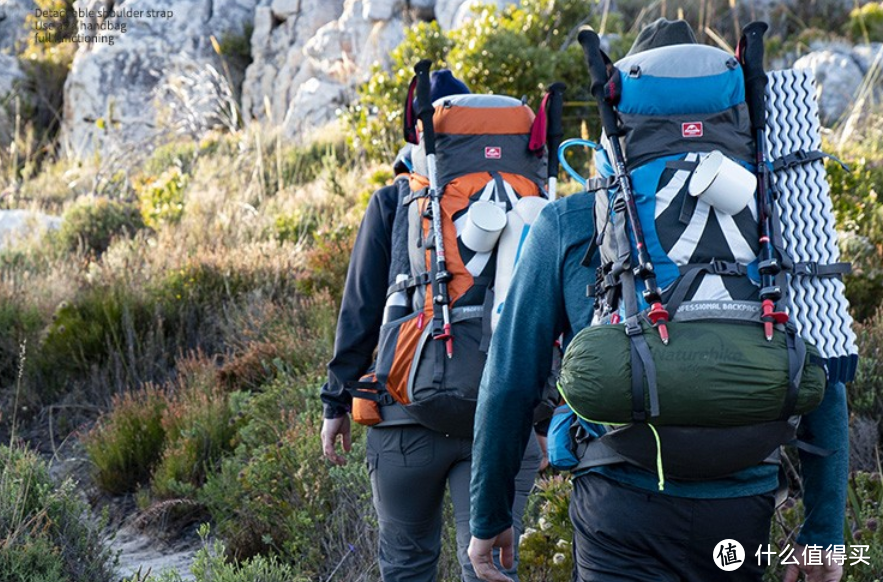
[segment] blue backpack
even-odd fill
[[[791,260],[774,204],[762,208],[755,202],[758,133],[746,102],[746,75],[739,60],[725,51],[705,45],[679,44],[646,50],[606,65],[605,99],[615,106],[616,132],[633,192],[631,209],[616,178],[617,160],[606,134],[595,148],[596,177],[585,181],[587,191],[595,196],[595,236],[584,263],[600,258],[594,289],[593,323],[574,338],[564,359],[559,389],[572,410],[559,409],[549,439],[561,454],[558,468],[581,468],[626,461],[659,473],[660,487],[666,476],[684,479],[716,478],[762,462],[776,462],[779,445],[794,441],[801,411],[795,407],[801,382],[827,364],[805,343],[793,321],[789,322],[788,288],[796,276],[837,277],[848,269],[843,263],[813,263],[812,268]],[[746,405],[743,419],[731,426],[718,425],[714,408],[684,424],[682,410],[694,406],[689,390],[726,392],[732,373],[720,374],[728,355],[699,360],[681,352],[676,327],[682,336],[691,325],[725,340],[734,326],[756,325],[757,338],[739,352],[778,349],[776,397],[783,403],[772,419]],[[577,343],[583,354],[602,351],[611,328],[617,325],[629,339],[620,358],[627,366],[597,366],[578,361]],[[758,370],[758,381],[742,397],[747,404],[771,390],[767,370]],[[701,381],[677,382],[686,360]],[[802,152],[796,164],[819,161],[818,152]],[[854,357],[851,366],[839,367],[835,380],[854,374]],[[761,211],[771,215],[772,230],[764,235]],[[774,250],[772,259],[761,254],[762,241],[768,240]],[[679,419],[677,425],[667,424],[666,416]],[[773,332],[781,342],[770,348]],[[779,169],[789,162],[776,160]],[[627,369],[625,377],[613,375]]]

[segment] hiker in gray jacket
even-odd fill
[[[367,462],[380,529],[379,565],[384,582],[430,582],[436,580],[437,563],[440,555],[445,490],[450,491],[457,531],[457,553],[463,582],[479,581],[466,554],[469,541],[469,485],[472,456],[472,439],[443,435],[415,423],[398,403],[381,407],[382,423],[367,428]],[[323,386],[321,396],[324,406],[322,437],[323,453],[334,464],[345,464],[347,459],[336,449],[339,442],[345,452],[351,449],[350,413],[352,398],[345,387],[370,371],[379,333],[391,273],[403,272],[395,264],[392,241],[396,231],[396,210],[407,190],[407,168],[397,166],[396,184],[378,190],[372,197],[360,227],[349,265],[338,323],[333,359],[328,366],[328,382]],[[533,435],[523,452],[523,463],[516,476],[513,500],[509,507],[517,530],[542,455]],[[433,72],[431,101],[453,94],[470,92],[464,84],[444,70]],[[503,570],[517,580],[517,560]]]

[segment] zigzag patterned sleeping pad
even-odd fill
[[[823,160],[817,159],[772,172],[772,184],[779,193],[776,203],[786,250],[795,263],[832,264],[840,260],[832,203]],[[789,276],[790,315],[802,337],[816,345],[822,357],[827,360],[829,380],[846,382],[854,379],[858,358],[858,350],[843,282],[838,277]],[[767,143],[768,159],[775,160],[798,151],[813,152],[821,150],[820,124],[814,77],[810,71],[800,70],[770,71],[767,92]]]

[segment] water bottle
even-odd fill
[[[382,322],[385,324],[391,321],[401,318],[410,313],[410,308],[407,289],[401,289],[393,293],[388,297],[385,305],[383,318]],[[408,280],[408,275],[399,273],[396,277],[397,284]]]

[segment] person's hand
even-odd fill
[[[549,467],[548,448],[548,439],[546,435],[542,435],[537,433],[536,437],[542,453],[542,458],[537,472],[540,473]]]
[[[325,417],[321,433],[321,438],[324,456],[336,465],[345,465],[347,461],[345,457],[341,456],[336,449],[336,442],[339,434],[344,452],[349,452],[352,447],[350,418],[345,413],[343,416],[331,419]]]
[[[508,570],[514,566],[514,529],[510,527],[491,539],[483,540],[473,536],[468,547],[468,555],[477,576],[482,580],[489,582],[512,582],[512,580],[495,567],[493,559],[493,548],[500,547],[500,561],[502,566]]]
[[[805,565],[805,560],[804,546],[795,543],[795,549],[793,555],[798,564],[787,564],[782,582],[797,582],[801,573],[805,577],[801,578],[806,582],[839,582],[843,574],[843,570],[842,565],[835,563],[830,559],[830,555],[826,554],[821,561],[823,565]]]

